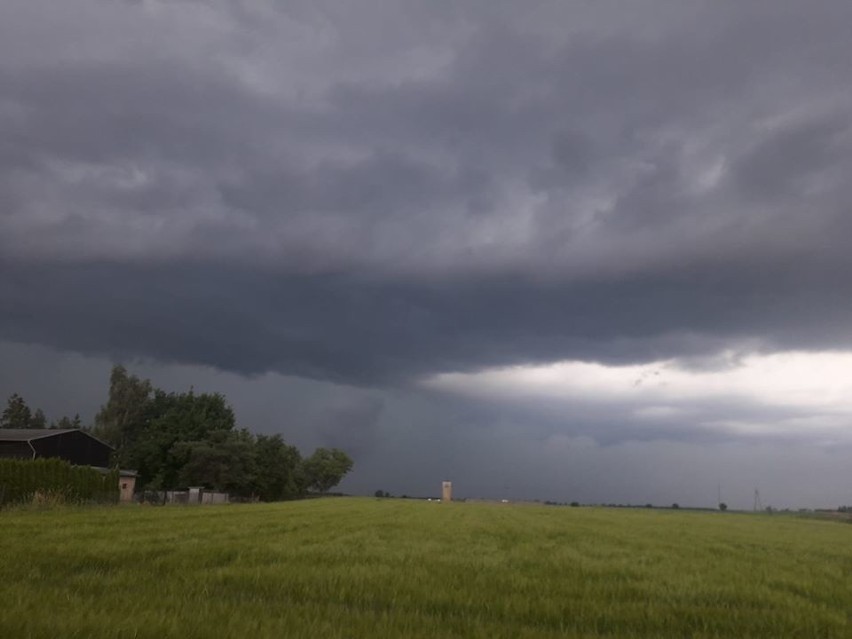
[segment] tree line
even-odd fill
[[[0,418],[0,428],[81,428],[114,447],[113,467],[138,471],[137,487],[143,490],[167,490],[196,486],[229,493],[233,496],[271,501],[299,498],[312,491],[323,493],[336,486],[351,469],[353,462],[346,453],[337,449],[319,448],[306,458],[297,448],[286,443],[280,435],[258,435],[237,427],[234,411],[220,393],[168,392],[153,386],[149,380],[137,378],[120,365],[111,370],[108,400],[99,410],[91,427],[82,425],[78,414],[73,418],[64,417],[49,425],[41,409],[31,410],[20,395],[12,394]]]
[[[58,429],[83,428],[79,414],[71,418],[63,416],[58,420],[48,422],[45,414],[40,408],[33,410],[29,407],[24,399],[19,394],[15,393],[7,399],[7,405],[0,416],[0,428],[31,429],[41,429],[45,428]]]

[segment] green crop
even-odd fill
[[[0,512],[0,637],[126,638],[435,637],[850,637],[849,616],[852,605],[852,525],[786,516],[680,511],[578,508],[382,499],[338,498],[274,504],[185,507],[119,506]]]

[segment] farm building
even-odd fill
[[[113,451],[111,446],[80,429],[0,429],[0,458],[36,459],[41,458],[58,458],[75,465],[90,466],[105,468],[110,466],[110,456]]]
[[[106,473],[110,465],[110,456],[114,449],[108,444],[80,429],[0,429],[0,458],[26,459],[57,458],[68,462],[73,465],[94,467]],[[120,502],[132,502],[137,476],[136,471],[121,469],[119,475]]]

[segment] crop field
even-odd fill
[[[439,503],[397,499],[332,498],[288,503],[194,507],[104,507],[0,512],[0,637],[185,638],[382,637],[850,637],[852,602],[852,525],[787,516],[657,510],[600,509],[475,503]]]

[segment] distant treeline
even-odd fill
[[[73,418],[64,415],[59,419],[48,423],[45,413],[40,408],[33,410],[28,406],[26,402],[19,394],[15,393],[8,398],[7,405],[0,416],[0,428],[31,429],[41,429],[45,428],[56,429],[64,429],[83,428],[79,414],[75,414]]]
[[[235,496],[271,501],[298,498],[311,491],[323,493],[336,486],[351,469],[353,463],[346,453],[337,449],[318,448],[311,456],[304,459],[298,449],[286,443],[281,436],[256,435],[245,429],[237,429],[234,413],[223,395],[193,392],[170,393],[154,387],[151,382],[132,375],[122,366],[116,366],[111,370],[108,402],[97,413],[93,427],[83,426],[78,415],[73,418],[64,417],[49,426],[59,428],[81,428],[115,447],[113,462],[114,467],[139,471],[137,489],[168,490],[197,486],[229,493]],[[48,423],[42,410],[31,410],[20,395],[14,394],[9,399],[0,419],[0,428],[46,428]]]

